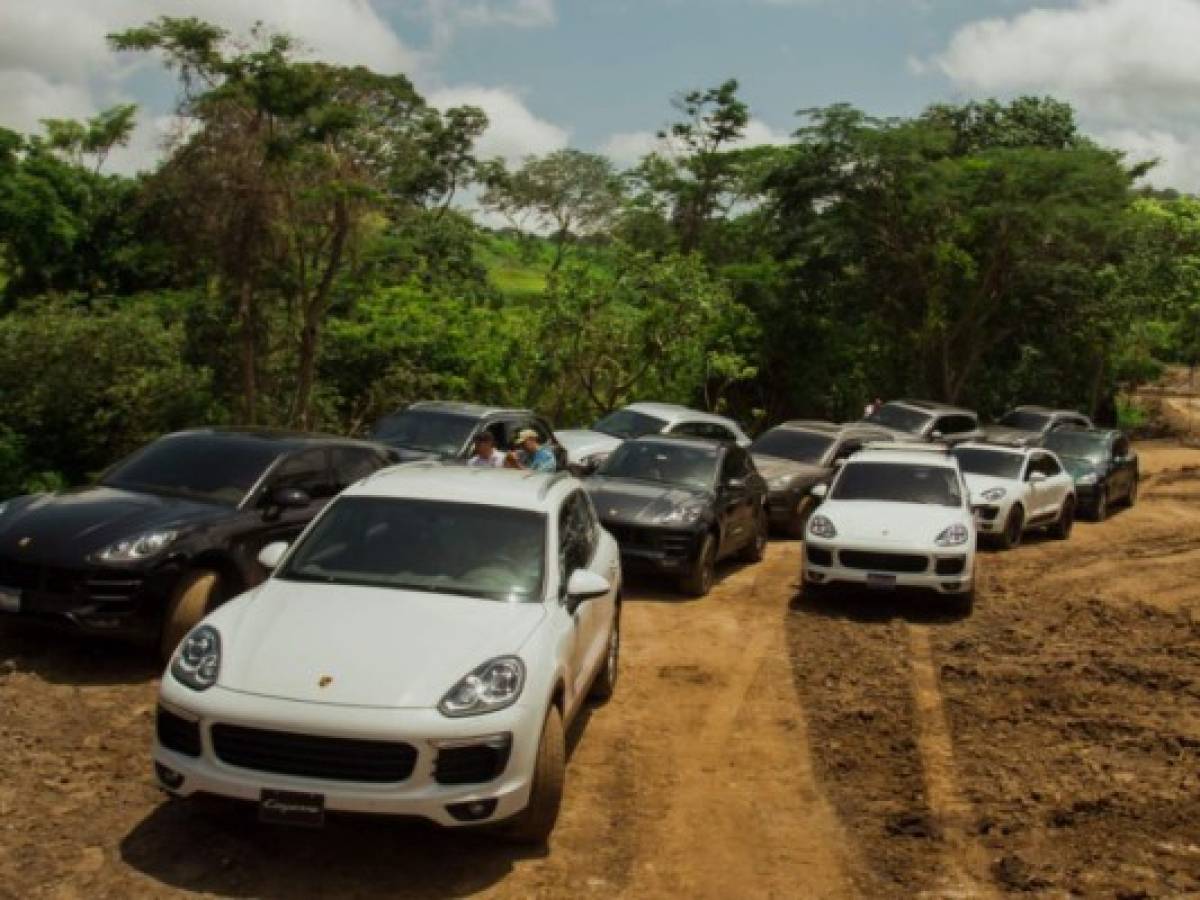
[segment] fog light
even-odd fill
[[[155,762],[155,772],[158,779],[163,786],[170,790],[178,790],[182,785],[185,779],[183,775],[160,763]]]
[[[498,803],[498,799],[488,799],[449,804],[446,808],[448,813],[456,820],[460,822],[474,822],[483,820],[488,818],[494,813]]]

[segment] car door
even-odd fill
[[[1040,451],[1032,454],[1027,468],[1026,479],[1029,483],[1030,491],[1030,508],[1028,520],[1044,518],[1056,508],[1053,504],[1053,487],[1049,480],[1046,465],[1046,455]]]
[[[1061,509],[1064,502],[1073,489],[1073,479],[1064,469],[1055,455],[1046,452],[1043,456],[1043,470],[1046,474],[1048,480],[1044,483],[1047,489],[1047,513],[1055,512]]]
[[[727,448],[722,459],[717,495],[718,499],[718,516],[721,520],[722,543],[719,552],[722,556],[733,552],[742,547],[753,536],[754,518],[754,496],[749,480],[748,456],[745,450],[734,445]]]
[[[1130,492],[1136,476],[1137,461],[1130,442],[1124,435],[1115,438],[1112,444],[1112,451],[1113,471],[1117,484],[1110,488],[1110,497],[1126,497]]]
[[[258,552],[268,544],[280,541],[293,542],[308,524],[338,492],[336,480],[331,470],[328,450],[324,446],[292,453],[278,461],[266,478],[264,486],[253,501],[254,512],[245,531],[234,538],[234,551],[242,563],[253,571],[260,571],[257,561]],[[281,508],[273,502],[275,493],[284,488],[294,488],[305,491],[310,497],[310,504],[301,508]]]
[[[579,569],[587,569],[614,584],[612,561],[599,559],[599,524],[589,500],[583,491],[576,491],[564,501],[559,514],[559,569],[564,590],[572,574]],[[588,680],[602,659],[607,647],[608,628],[612,620],[615,597],[611,592],[608,596],[580,603],[571,614],[574,626],[572,661],[572,693],[577,696],[588,688]]]

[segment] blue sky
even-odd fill
[[[1024,93],[1053,94],[1073,102],[1088,133],[1139,158],[1161,158],[1155,182],[1200,190],[1200,51],[1200,0],[1,0],[0,5],[0,125],[33,131],[44,116],[86,116],[118,101],[142,103],[141,126],[131,146],[114,158],[114,166],[127,171],[152,164],[171,125],[171,81],[153,61],[115,55],[105,46],[104,33],[162,15],[197,15],[243,34],[256,19],[296,35],[324,59],[408,73],[432,102],[443,106],[467,102],[483,106],[493,122],[480,151],[513,159],[569,145],[606,151],[624,165],[652,146],[653,132],[669,120],[672,94],[737,77],[755,118],[747,136],[751,142],[786,140],[798,108],[848,101],[878,115],[912,115],[930,102]]]

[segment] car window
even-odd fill
[[[1119,437],[1115,443],[1113,451],[1114,456],[1124,458],[1131,456],[1131,448],[1128,439],[1124,437]]]
[[[904,406],[889,403],[882,406],[868,417],[865,421],[888,428],[915,434],[922,434],[932,417],[927,413]]]
[[[385,418],[379,422],[371,436],[374,440],[414,450],[450,456],[460,453],[475,427],[477,420],[469,416],[418,409],[405,411]]]
[[[941,416],[933,430],[939,431],[944,435],[958,435],[975,430],[976,422],[972,417],[960,415]]]
[[[591,524],[585,502],[580,493],[576,492],[566,499],[560,511],[559,526],[559,540],[560,570],[564,577],[569,577],[575,570],[585,567],[590,562],[593,548]]]
[[[1053,456],[1045,455],[1042,461],[1042,469],[1049,478],[1057,475],[1062,472],[1062,468]]]
[[[833,461],[845,460],[861,450],[864,442],[860,439],[854,438],[843,441],[837,450]]]
[[[510,419],[507,424],[509,428],[508,441],[510,446],[516,446],[517,436],[522,430],[531,429],[537,432],[540,444],[545,445],[550,443],[550,433],[545,425],[537,420],[526,417]]]
[[[616,437],[626,439],[636,438],[649,434],[661,433],[668,423],[663,419],[627,409],[623,409],[612,413],[594,424],[593,430]]]
[[[381,468],[384,462],[379,453],[369,448],[347,447],[333,447],[331,454],[335,487],[339,492]]]
[[[324,447],[296,453],[282,461],[271,479],[271,489],[293,488],[305,491],[314,499],[326,499],[338,493],[329,469],[327,455]]]
[[[1032,454],[1026,471],[1025,480],[1029,481],[1036,472],[1044,475],[1048,474],[1045,464],[1047,457],[1043,454]]]
[[[727,482],[733,479],[745,479],[749,474],[748,455],[739,448],[730,448],[726,454],[722,467],[722,481]]]
[[[719,424],[710,422],[686,422],[675,425],[671,430],[672,434],[691,436],[722,441],[732,442],[736,440],[735,436],[731,430]]]
[[[504,451],[511,449],[509,441],[509,433],[504,422],[499,420],[488,422],[479,432],[486,431],[492,435],[497,450]]]
[[[1012,410],[1004,415],[997,423],[1001,426],[1023,431],[1040,432],[1047,426],[1049,418],[1046,414],[1023,410]]]

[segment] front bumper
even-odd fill
[[[198,756],[167,748],[156,733],[153,749],[153,762],[174,774],[171,785],[159,774],[162,788],[175,796],[210,795],[258,803],[265,789],[322,795],[327,811],[423,818],[448,827],[499,821],[519,813],[528,804],[544,711],[519,704],[499,712],[462,719],[449,719],[433,709],[383,709],[307,703],[243,694],[218,687],[196,693],[178,683],[165,675],[159,701],[164,710],[199,726]],[[410,774],[402,780],[383,783],[280,774],[233,765],[221,759],[215,747],[213,728],[217,723],[294,735],[407,744],[417,752]],[[437,781],[438,744],[464,742],[471,747],[507,735],[511,744],[501,772],[489,781],[467,784],[444,784]],[[489,815],[465,821],[448,811],[447,806],[478,801],[495,801]]]
[[[810,536],[805,543],[803,570],[803,583],[816,585],[839,584],[853,584],[873,588],[920,589],[945,594],[962,594],[972,590],[974,579],[974,545],[970,544],[954,548],[906,547],[902,545],[870,546],[859,544],[821,541]]]
[[[70,568],[47,565],[0,557],[0,587],[10,599],[0,607],[0,619],[7,617],[86,633],[148,641],[156,639],[167,602],[182,572],[176,564],[167,564],[148,571],[132,568],[91,566]]]
[[[603,521],[603,525],[618,542],[623,567],[631,570],[650,571],[672,574],[681,573],[693,565],[698,557],[706,531],[699,529],[676,528],[636,525],[615,521]]]

